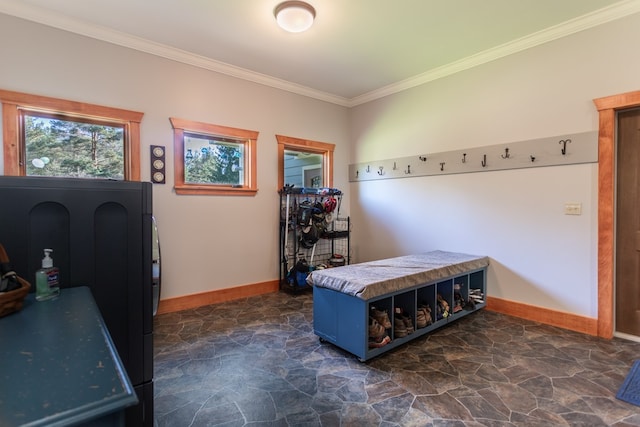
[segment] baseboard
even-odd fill
[[[516,302],[493,297],[487,297],[487,302],[486,309],[492,311],[525,319],[539,322],[545,324],[595,336],[598,336],[598,319],[586,317],[549,309]]]
[[[235,287],[216,290],[195,294],[165,299],[160,300],[157,313],[162,314],[174,312],[227,301],[270,293],[279,291],[279,280],[271,281]]]
[[[570,330],[595,336],[598,336],[598,328],[597,319],[577,315],[512,301],[488,296],[485,309],[496,312]],[[276,292],[279,290],[279,281],[275,280],[260,283],[222,289],[172,298],[164,299],[159,302],[158,314],[164,314],[232,300]]]

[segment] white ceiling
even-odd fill
[[[279,0],[0,0],[0,12],[268,85],[345,106],[352,106],[442,77],[524,49],[635,13],[640,12],[640,0],[307,0],[317,11],[315,24],[308,32],[297,34],[287,33],[276,26],[273,11]]]

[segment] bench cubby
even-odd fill
[[[407,286],[365,299],[359,295],[352,295],[343,291],[321,286],[321,278],[313,277],[313,298],[314,332],[322,340],[337,346],[353,354],[361,361],[366,361],[413,340],[485,307],[487,258],[483,257],[480,262],[464,263],[455,264],[455,268],[439,268],[429,269],[432,280],[423,283]],[[370,315],[372,308],[387,312],[392,326],[386,331],[391,341],[380,347],[370,347],[369,342]],[[412,320],[414,331],[406,336],[395,337],[395,329],[398,325],[394,313],[397,307]],[[425,304],[430,308],[431,322],[424,327],[418,329],[416,319],[419,308]],[[447,304],[449,309],[448,314],[437,308],[439,298]],[[331,274],[339,273],[344,267],[337,267]],[[463,303],[461,307],[455,308],[460,299]],[[454,271],[455,275],[446,275]]]

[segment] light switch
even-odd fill
[[[581,215],[582,207],[581,203],[565,203],[564,207],[564,211],[565,215]]]

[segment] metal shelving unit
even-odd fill
[[[350,234],[351,226],[350,217],[340,217],[340,207],[343,193],[339,190],[330,188],[302,188],[287,186],[279,191],[280,197],[280,289],[295,293],[311,289],[306,283],[306,277],[309,271],[343,265],[350,263]]]

